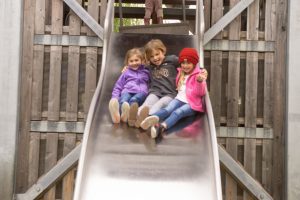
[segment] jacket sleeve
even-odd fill
[[[180,67],[179,58],[175,55],[174,56],[173,54],[172,59],[173,64],[177,70],[178,67]]]
[[[148,69],[146,69],[147,79],[148,84],[150,84],[151,80],[150,75],[151,77],[150,70]]]
[[[119,98],[121,95],[121,93],[124,87],[126,78],[125,79],[127,72],[126,74],[126,70],[125,72],[121,74],[119,78],[115,84],[112,92],[112,98],[114,98],[119,99]]]
[[[206,90],[207,86],[206,81],[200,81],[202,82],[197,81],[197,79],[195,75],[196,88],[197,94],[202,97],[203,96],[206,94]]]
[[[151,80],[151,75],[150,66],[146,66],[145,69],[147,76],[147,80],[148,86],[150,86]]]

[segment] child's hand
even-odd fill
[[[128,66],[124,66],[121,72],[124,73],[128,68]]]
[[[202,69],[202,71],[198,74],[197,79],[197,81],[201,82],[207,79],[208,73],[206,69]]]

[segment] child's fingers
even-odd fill
[[[204,76],[204,75],[200,73],[197,78],[198,81],[201,81],[206,80],[206,76]]]
[[[203,80],[206,80],[208,76],[208,73],[206,69],[205,69],[199,74],[202,76]]]

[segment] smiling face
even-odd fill
[[[151,55],[150,53],[149,59],[151,63],[157,66],[161,65],[165,57],[165,53],[164,52],[160,50],[154,50],[156,49],[152,50]]]
[[[135,55],[130,56],[127,61],[127,65],[132,69],[137,70],[142,63],[142,59],[138,55],[134,54]]]
[[[194,64],[190,62],[186,59],[184,59],[184,60],[181,64],[181,68],[184,73],[186,74],[190,74],[193,70],[194,68]]]

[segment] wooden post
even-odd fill
[[[257,95],[258,73],[258,52],[246,52],[246,86],[245,91],[246,89],[245,102],[245,128],[256,128],[257,108]],[[247,40],[258,40],[259,11],[259,0],[255,0],[248,8],[247,17]],[[244,166],[248,173],[255,177],[256,175],[256,139],[245,139],[244,144]],[[244,200],[252,199],[248,193],[244,192]],[[251,132],[255,129],[246,129]]]
[[[273,112],[273,84],[274,78],[273,80],[274,70],[274,52],[265,52],[264,71],[264,100],[263,109],[264,107],[263,114],[264,122],[263,126],[266,128],[273,128],[273,118],[272,120]],[[272,140],[264,139],[262,146],[262,176],[262,184],[269,193],[272,193],[272,160],[273,156],[272,147]],[[275,8],[276,0],[266,0],[265,23],[265,41],[275,41],[275,18],[276,20],[275,12]]]
[[[210,22],[211,18],[211,0],[205,0],[203,1],[204,7],[204,13],[205,27],[205,31],[207,31],[211,26]]]
[[[96,88],[97,82],[97,74],[98,66],[97,68],[98,51],[97,47],[87,47],[86,50],[86,71],[85,78],[86,76],[85,83],[85,99],[84,106],[85,116],[86,118],[89,108],[90,104]],[[92,18],[98,22],[99,14],[99,1],[97,0],[90,0],[88,6],[88,12],[91,16]],[[96,36],[95,35],[92,30],[88,30],[87,36],[91,36]]]
[[[227,100],[227,124],[229,133],[228,134],[232,135],[236,129],[232,129],[229,127],[238,127],[239,109],[238,110],[239,102],[239,92],[240,70],[240,52],[229,52],[228,65],[228,82],[227,89],[228,87]],[[230,199],[235,200],[237,199],[237,184],[235,180],[228,174],[226,174],[226,184],[225,191],[226,199]],[[241,18],[239,15],[229,26],[229,40],[240,40]],[[226,138],[226,149],[229,154],[236,160],[238,155],[238,138]],[[239,0],[230,0],[230,9],[239,2]]]
[[[211,51],[211,63],[210,76],[214,78],[212,79],[211,80],[210,89],[211,101],[214,114],[215,121],[215,125],[218,126],[220,125],[221,107],[221,92],[222,84],[221,86],[222,80],[222,51]],[[212,13],[213,13],[211,21],[212,25],[216,23],[223,15],[223,0],[212,0]],[[222,33],[220,33],[213,39],[222,39]]]
[[[68,66],[67,89],[67,94],[66,117],[66,121],[72,121],[76,122],[78,118],[77,117],[78,110],[79,76],[80,51],[80,46],[70,46],[68,54]],[[72,200],[74,191],[75,173],[75,169],[71,169],[66,175],[63,180],[63,191],[62,195],[64,200]],[[69,29],[69,35],[80,35],[81,19],[71,10]],[[65,133],[63,153],[65,157],[71,150],[75,148],[76,144],[76,133]],[[81,5],[82,1],[78,0],[76,1]]]
[[[16,176],[16,192],[21,193],[26,191],[28,186],[28,164],[29,154],[28,156],[29,148],[29,142],[30,120],[31,109],[32,79],[33,53],[34,22],[35,0],[24,0],[24,9],[23,14],[24,18],[23,25],[23,46],[24,50],[22,56],[21,80],[20,89],[20,118],[20,123],[18,141],[17,163]]]
[[[285,107],[285,101],[286,95],[285,91],[286,83],[285,85],[286,71],[286,62],[287,54],[286,50],[287,46],[287,0],[276,0],[276,43],[274,77],[274,86],[273,84],[274,92],[273,99],[274,103],[273,114],[274,112],[273,119],[274,134],[273,153],[274,154],[273,161],[273,196],[275,200],[279,200],[284,199],[284,187],[285,183],[284,178],[284,164],[285,150],[285,134],[284,129],[285,117],[284,113],[286,108]]]
[[[48,111],[48,121],[58,121],[60,116],[59,117],[60,105],[61,72],[62,54],[62,46],[50,46],[50,61],[49,84],[49,88]],[[57,163],[58,139],[58,133],[47,133],[46,138],[46,151],[45,168],[46,173]],[[52,0],[52,18],[51,20],[52,24],[51,30],[51,34],[55,34],[62,35],[63,17],[63,2],[60,0]],[[46,200],[55,200],[55,186],[47,192],[44,198]]]
[[[34,45],[33,50],[33,55],[32,78],[32,93],[31,116],[31,120],[42,120],[42,96],[43,82],[44,60],[44,45]],[[29,187],[33,185],[37,180],[39,176],[39,164],[40,142],[40,133],[30,133],[29,153],[28,182]],[[36,2],[35,9],[35,25],[34,34],[45,34],[45,26],[46,4],[45,0],[41,0]]]

